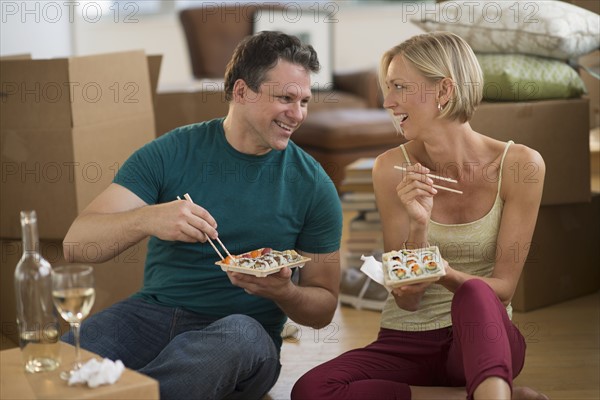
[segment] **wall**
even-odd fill
[[[357,70],[377,67],[381,56],[385,51],[404,40],[412,36],[423,32],[420,28],[409,22],[410,17],[414,10],[405,4],[345,4],[341,2],[338,16],[339,22],[334,25],[334,70]],[[433,3],[426,6],[433,7]],[[419,7],[427,7],[423,4]]]
[[[184,36],[175,10],[155,15],[148,15],[126,7],[97,9],[96,5],[102,2],[81,2],[82,6],[74,8],[64,6],[65,2],[23,2],[2,0],[2,37],[1,55],[29,53],[35,58],[58,57],[143,48],[148,54],[164,54],[159,83],[160,87],[179,86],[192,80],[191,68]],[[421,31],[409,22],[406,7],[399,3],[362,4],[345,1],[320,3],[320,11],[329,13],[332,19],[333,71],[375,68],[382,53],[402,40]]]
[[[147,54],[163,54],[159,79],[160,85],[192,80],[192,76],[190,63],[184,35],[176,13],[172,12],[167,14],[149,15],[138,14],[129,18],[123,12],[116,18],[111,14],[110,18],[104,18],[96,23],[90,23],[80,18],[74,26],[74,54],[81,55],[105,52],[135,49],[144,49]]]
[[[1,0],[0,5],[0,55],[30,54],[33,58],[41,58],[64,57],[72,54],[71,30],[72,25],[69,20],[69,8],[60,6],[56,3],[45,4],[39,1],[31,2]]]

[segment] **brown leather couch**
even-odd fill
[[[294,133],[292,140],[303,148],[323,165],[337,186],[342,182],[344,166],[360,157],[372,157],[402,142],[397,136],[389,115],[381,107],[382,102],[377,80],[377,71],[372,70],[334,74],[331,89],[314,91],[309,107],[308,117],[299,130]],[[194,77],[204,82],[212,80],[222,81],[227,63],[240,40],[252,34],[254,17],[266,7],[256,3],[242,4],[223,4],[212,3],[206,6],[181,10],[180,17],[188,47]],[[216,84],[206,85],[214,90],[192,91],[185,93],[159,93],[157,101],[157,131],[159,135],[178,126],[218,117],[225,115],[228,107],[221,89]],[[272,4],[267,6],[272,11]]]

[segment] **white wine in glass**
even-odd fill
[[[93,305],[95,298],[95,293],[93,271],[93,267],[88,265],[65,265],[53,269],[52,276],[52,295],[55,306],[60,314],[70,325],[74,336],[75,352],[75,362],[73,366],[73,370],[78,370],[81,366],[80,347],[80,326],[83,319],[87,317]]]

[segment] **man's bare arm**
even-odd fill
[[[206,233],[212,238],[216,238],[216,222],[208,212],[200,206],[183,200],[176,200],[168,203],[148,205],[131,191],[117,184],[112,184],[89,204],[73,222],[63,242],[63,251],[66,260],[70,262],[102,262],[110,259],[148,236],[155,236],[164,240],[175,240],[189,242],[206,241]],[[91,245],[100,250],[94,252],[94,260],[87,259],[85,249]]]

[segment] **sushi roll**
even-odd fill
[[[428,262],[425,265],[426,270],[430,272],[436,271],[438,268],[438,263],[435,261],[432,260]]]
[[[402,256],[407,257],[413,256],[414,255],[414,251],[409,249],[402,249],[400,252]]]
[[[389,251],[391,252],[384,253],[382,256],[382,261],[385,262],[389,262],[393,260],[400,260],[401,256],[401,255],[399,252],[395,251]]]
[[[412,263],[410,267],[411,271],[414,275],[418,276],[423,274],[423,270],[422,269],[418,263]]]
[[[434,259],[434,254],[431,252],[424,252],[421,258],[421,262],[424,264],[428,263],[429,261],[433,261]]]
[[[263,259],[256,259],[254,265],[255,266],[250,267],[250,268],[258,270],[262,270],[270,268],[269,267],[269,263]]]
[[[242,267],[250,268],[254,268],[255,262],[256,261],[252,259],[247,257],[242,257],[237,260],[237,264]]]
[[[271,257],[276,261],[279,266],[280,266],[284,265],[288,263],[286,258],[282,255],[278,253],[270,253]]]
[[[419,262],[418,258],[414,257],[410,257],[412,258],[408,258],[405,262],[405,265],[411,269],[414,264],[418,265],[419,263]]]
[[[292,250],[285,250],[285,251],[281,253],[286,259],[289,262],[287,263],[291,263],[297,261],[301,259],[301,257],[296,251]]]
[[[267,262],[270,268],[275,268],[279,266],[279,264],[272,255],[264,255],[259,258],[259,259],[264,261]]]
[[[398,264],[396,264],[390,269],[389,274],[391,279],[396,280],[408,278],[407,269]]]

